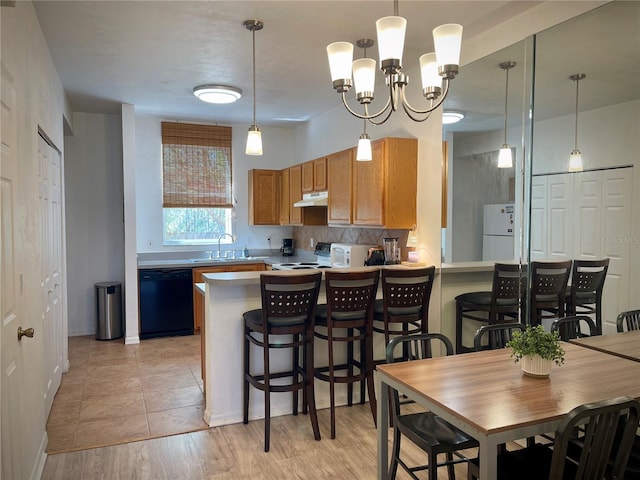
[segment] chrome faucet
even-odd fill
[[[217,258],[221,258],[221,239],[227,236],[231,238],[231,243],[234,243],[235,241],[234,236],[228,233],[224,233],[219,236],[218,241]]]

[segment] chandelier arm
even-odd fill
[[[356,112],[350,108],[346,100],[345,92],[342,92],[341,96],[342,98],[343,104],[348,111],[354,116],[358,118],[366,120],[370,120],[378,117],[385,113],[385,111],[390,107],[391,100],[389,99],[384,107],[377,113],[370,115],[368,113],[367,104],[365,104],[365,114],[363,115]]]
[[[413,112],[409,109],[407,104],[403,102],[403,108],[408,117],[412,120],[416,122],[423,122],[430,118],[432,111],[429,111],[424,118],[421,119],[416,117],[412,114]]]
[[[444,92],[440,96],[438,102],[434,105],[432,104],[428,109],[424,110],[420,110],[415,108],[411,106],[407,100],[403,90],[402,100],[405,111],[408,115],[408,110],[414,113],[419,114],[429,114],[438,108],[444,101],[447,95],[449,87],[449,79],[445,79]]]
[[[379,121],[374,121],[373,119],[369,119],[369,122],[374,125],[381,125],[385,123],[390,117],[394,110],[390,109],[389,109],[387,114],[384,119],[383,119]]]

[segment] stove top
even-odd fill
[[[330,259],[330,250],[331,244],[324,242],[317,242],[314,252],[316,256],[316,261],[294,262],[279,263],[271,265],[273,270],[289,270],[312,269],[320,269],[331,268]]]

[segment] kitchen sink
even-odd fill
[[[188,262],[195,263],[208,263],[223,262],[232,261],[232,259],[222,258],[193,258],[188,260],[190,261]]]

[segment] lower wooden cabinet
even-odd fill
[[[203,295],[197,292],[194,284],[203,282],[203,274],[211,273],[230,272],[257,271],[265,271],[265,263],[243,263],[241,264],[236,264],[213,266],[206,266],[194,268],[192,270],[194,289],[193,293],[194,313],[194,331],[199,332],[204,319],[204,302]]]

